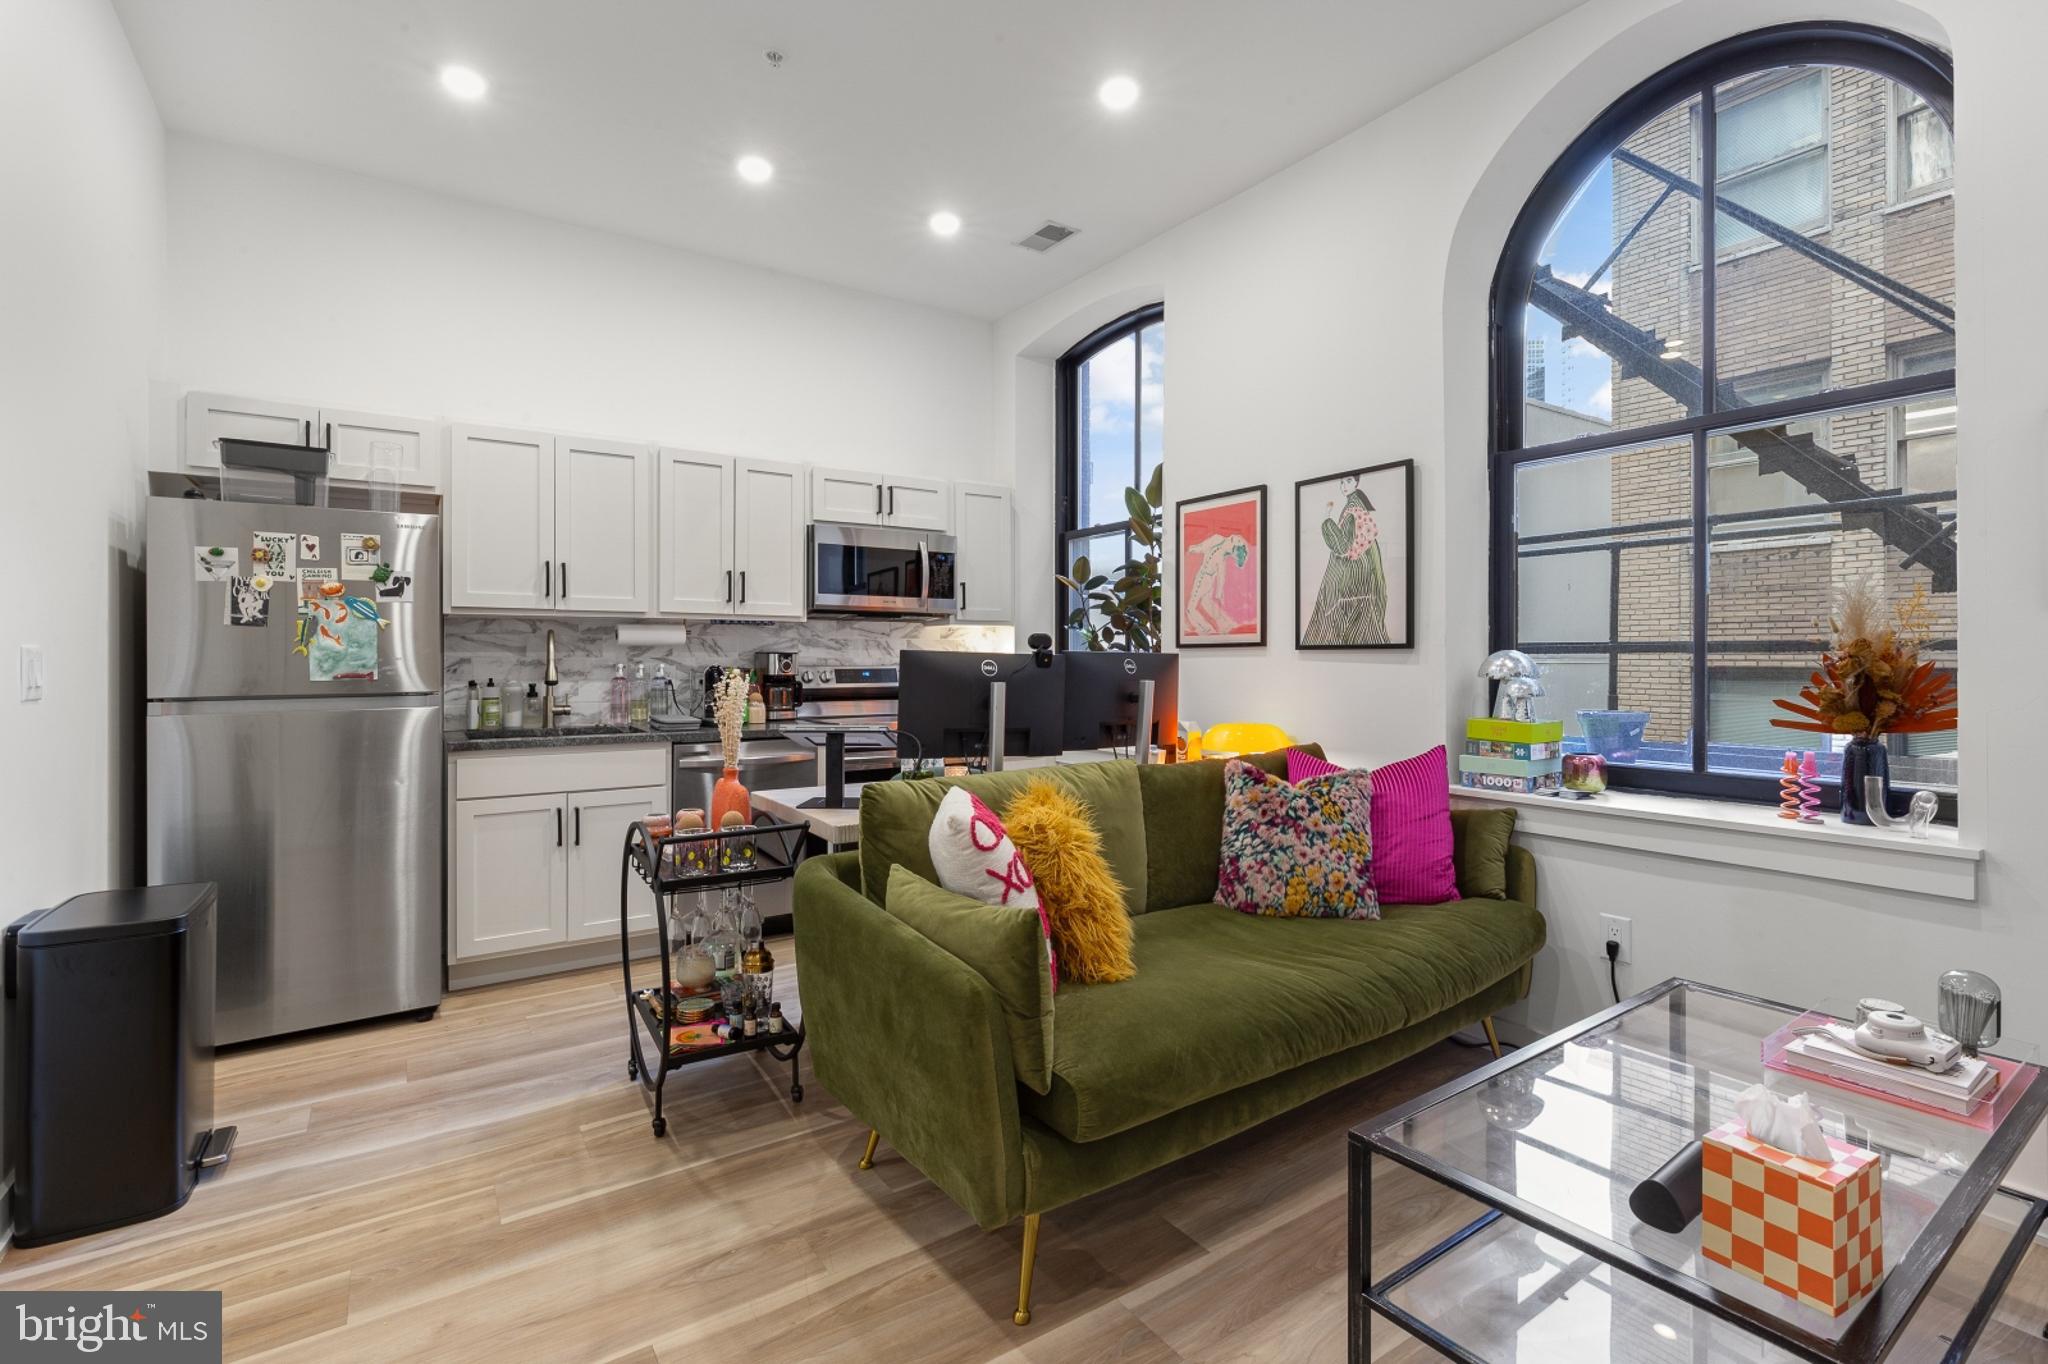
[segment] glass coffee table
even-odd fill
[[[1768,1361],[1875,1364],[1910,1337],[1901,1360],[1966,1359],[2048,1214],[2048,1203],[2000,1186],[2048,1107],[2048,1086],[2030,1060],[2008,1080],[1989,1129],[1763,1066],[1765,1044],[1802,1014],[1799,1009],[1675,978],[1462,1077],[1350,1132],[1350,1359],[1369,1361],[1375,1312],[1450,1359],[1479,1362]],[[1809,1094],[1829,1136],[1877,1151],[1883,1159],[1884,1279],[1859,1305],[1834,1318],[1700,1256],[1699,1220],[1674,1235],[1648,1228],[1628,1208],[1630,1192],[1683,1147],[1733,1115],[1733,1098],[1759,1080],[1779,1092]],[[1377,1157],[1413,1170],[1399,1199],[1384,1196],[1376,1231],[1372,1178]],[[1429,1247],[1374,1276],[1375,1235],[1384,1261],[1388,1242]]]

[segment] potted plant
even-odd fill
[[[1889,814],[1889,771],[1884,736],[1953,729],[1957,718],[1957,691],[1951,674],[1919,656],[1930,631],[1931,613],[1925,588],[1917,585],[1909,598],[1893,607],[1890,622],[1882,621],[1877,588],[1863,581],[1844,590],[1829,629],[1829,644],[1797,701],[1777,699],[1775,705],[1799,718],[1774,718],[1773,725],[1802,731],[1850,736],[1841,776],[1841,811],[1845,823],[1870,824],[1865,778],[1878,778],[1879,796]]]
[[[1090,651],[1157,651],[1162,631],[1160,549],[1163,539],[1163,466],[1154,470],[1143,492],[1131,487],[1124,490],[1133,555],[1111,574],[1096,572],[1086,555],[1075,558],[1070,574],[1055,574],[1057,581],[1080,599],[1065,618],[1068,627],[1081,635]]]

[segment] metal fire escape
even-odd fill
[[[1955,525],[1918,503],[1886,504],[1899,494],[1874,488],[1861,478],[1852,460],[1829,451],[1808,434],[1790,435],[1781,427],[1732,432],[1730,437],[1756,456],[1760,473],[1783,473],[1826,502],[1860,504],[1859,510],[1840,512],[1843,528],[1869,530],[1901,555],[1900,567],[1925,566],[1932,574],[1931,590],[1946,594],[1956,590]],[[1528,301],[1559,322],[1564,339],[1583,338],[1616,362],[1618,379],[1643,378],[1691,412],[1698,412],[1704,377],[1696,364],[1669,356],[1670,346],[1654,332],[1614,316],[1606,297],[1591,290],[1650,218],[1674,191],[1700,199],[1700,186],[1627,150],[1615,150],[1613,159],[1663,182],[1665,190],[1619,241],[1583,287],[1557,278],[1547,266],[1537,266]],[[1954,309],[1721,195],[1715,195],[1718,212],[1791,249],[1944,333],[1953,334]],[[1720,381],[1715,388],[1715,410],[1733,412],[1743,406],[1731,385]]]

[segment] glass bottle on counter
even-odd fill
[[[537,690],[537,684],[529,682],[525,693],[524,706],[521,718],[521,727],[527,730],[538,730],[542,728],[542,702]]]
[[[636,664],[629,697],[629,724],[638,728],[647,728],[650,714],[648,680],[644,660]]]
[[[628,723],[630,711],[630,682],[626,675],[624,663],[618,663],[615,669],[615,674],[610,684],[609,696],[606,713],[606,723],[621,726]]]
[[[497,730],[502,728],[502,699],[494,677],[486,680],[480,702],[480,728],[487,730]]]

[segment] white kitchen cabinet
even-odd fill
[[[883,525],[944,532],[951,528],[951,493],[947,481],[814,466],[809,471],[810,519],[841,524]]]
[[[1011,489],[1003,486],[964,482],[953,484],[953,526],[957,544],[956,581],[959,603],[955,621],[1002,623],[1015,621],[1015,551]]]
[[[809,470],[810,520],[847,524],[879,525],[883,523],[884,497],[881,477],[874,474],[815,466]]]
[[[737,579],[733,614],[744,619],[801,619],[805,612],[804,472],[800,466],[741,458],[734,462],[734,567]]]
[[[450,430],[445,532],[448,606],[524,611],[545,610],[558,605],[555,566],[557,478],[555,437],[541,433],[461,425]]]
[[[946,532],[954,529],[951,487],[946,481],[891,475],[883,480],[883,511],[882,524],[902,528]]]
[[[309,445],[321,417],[317,407],[194,392],[185,395],[183,455],[187,468],[214,470],[221,468],[218,441],[223,438],[246,439],[293,445]]]
[[[453,823],[453,886],[451,951],[458,959],[559,944],[566,940],[569,919],[568,898],[567,797],[557,792],[456,801]]]
[[[440,489],[442,441],[438,422],[364,412],[322,408],[316,429],[332,453],[331,477],[360,481],[385,472],[403,486]]]
[[[658,453],[657,610],[669,613],[707,615],[733,612],[736,602],[734,547],[735,523],[735,467],[731,457],[663,447]]]
[[[653,610],[653,451],[645,445],[566,437],[556,437],[554,459],[554,606],[563,610],[642,614]]]
[[[573,941],[607,937],[615,938],[619,930],[620,865],[627,832],[635,821],[667,811],[668,787],[658,785],[629,789],[573,793],[568,796],[569,852],[567,867],[568,939]],[[654,929],[657,898],[636,880],[628,897],[629,925],[635,931]]]

